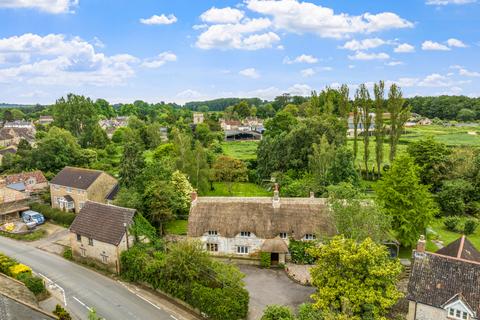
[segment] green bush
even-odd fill
[[[44,215],[45,218],[54,223],[68,227],[70,226],[75,218],[75,214],[70,212],[65,212],[60,210],[56,208],[53,208],[47,205],[43,204],[35,203],[30,204],[31,209],[40,213]]]
[[[295,320],[294,316],[290,308],[286,307],[287,306],[270,305],[265,309],[262,318],[261,316],[261,320]]]
[[[289,245],[289,250],[291,254],[291,258],[293,263],[300,264],[314,264],[315,262],[315,258],[308,253],[307,249],[311,248],[314,246],[314,242],[310,241],[299,241],[291,239],[290,238]]]
[[[72,319],[69,313],[62,307],[58,304],[57,304],[54,311],[52,313],[58,317],[59,319],[60,320],[70,320]]]
[[[451,217],[448,217],[444,219],[444,224],[447,230],[454,232],[457,232],[459,228],[460,220],[460,218],[455,216]]]
[[[69,246],[68,248],[65,248],[63,252],[63,257],[68,260],[73,260],[73,257],[72,250]]]
[[[463,231],[465,235],[468,235],[473,234],[478,226],[478,222],[476,220],[472,219],[469,219],[465,221],[464,225],[464,229]]]
[[[26,287],[32,292],[36,295],[38,295],[46,292],[46,289],[43,280],[40,278],[27,273],[23,273],[18,275],[17,279],[25,284]]]
[[[260,264],[262,268],[270,268],[271,264],[271,254],[267,252],[261,252],[260,255]]]

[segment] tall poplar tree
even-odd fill
[[[384,150],[383,148],[385,132],[384,127],[384,120],[383,116],[384,110],[384,81],[380,81],[379,83],[374,85],[375,107],[375,140],[376,144],[375,148],[377,169],[378,177],[380,177],[381,167],[383,162],[384,154]]]
[[[366,173],[366,177],[368,180],[369,174],[368,162],[370,157],[369,143],[370,137],[370,132],[369,132],[372,122],[372,117],[370,113],[371,103],[370,94],[365,84],[361,84],[357,90],[356,94],[356,98],[358,105],[360,109],[360,120],[362,125],[363,131],[364,153],[364,159],[363,157]]]
[[[392,84],[389,91],[388,98],[388,102],[387,107],[390,114],[391,124],[389,137],[390,139],[390,153],[389,158],[391,163],[394,159],[397,151],[397,147],[398,143],[400,137],[405,123],[408,119],[410,115],[410,106],[407,105],[404,98],[400,86],[399,88],[396,84]]]
[[[358,136],[358,126],[360,121],[360,117],[359,110],[360,106],[359,105],[360,99],[358,95],[359,94],[358,89],[355,95],[355,99],[353,105],[353,120],[354,140],[353,148],[354,162],[355,162],[357,158],[358,148],[358,140],[357,142]]]

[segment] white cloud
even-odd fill
[[[74,7],[78,6],[79,0],[0,0],[0,7],[7,8],[33,9],[39,10],[45,12],[53,14],[69,13],[73,12]]]
[[[309,68],[301,70],[301,75],[304,77],[310,77],[316,74],[315,70],[311,68]]]
[[[140,19],[141,24],[152,25],[168,25],[177,22],[177,19],[175,15],[171,14],[167,15],[163,14],[159,15],[154,15],[149,18],[144,18]]]
[[[404,63],[400,61],[391,61],[385,64],[388,66],[394,66],[403,65]]]
[[[399,44],[394,50],[394,52],[399,53],[410,53],[415,51],[415,47],[407,43],[402,43],[404,44]]]
[[[260,75],[255,68],[246,68],[248,69],[241,70],[239,73],[240,75],[254,79],[256,79],[260,77]]]
[[[349,70],[350,69],[354,69],[355,67],[355,65],[348,65]]]
[[[427,0],[426,3],[428,5],[444,5],[455,4],[459,5],[473,3],[477,1],[475,0]]]
[[[219,9],[219,8],[213,7],[203,13],[200,17],[201,20],[208,23],[221,23],[219,24],[238,23],[244,16],[244,12],[240,10],[234,8],[228,7]]]
[[[351,40],[345,43],[341,48],[353,51],[363,50],[375,48],[385,44],[387,43],[383,40],[379,38],[371,38],[369,39],[364,39],[360,41],[356,40]]]
[[[451,69],[455,69],[458,70],[458,74],[462,76],[471,77],[480,77],[480,73],[479,72],[471,71],[468,70],[463,67],[458,65],[455,65],[450,67]]]
[[[440,43],[427,40],[422,43],[422,50],[433,51],[447,51],[451,50],[449,47]]]
[[[422,80],[418,83],[418,86],[425,87],[447,87],[451,86],[451,81],[448,77],[441,75],[437,73],[435,73],[427,76]]]
[[[234,24],[217,24],[209,26],[207,30],[200,34],[197,39],[196,46],[202,49],[212,49],[216,48],[223,49],[231,49],[254,50],[270,48],[275,44],[280,41],[280,37],[276,33],[269,31],[264,33],[263,31],[271,26],[271,20],[264,18],[260,18],[258,19],[245,19],[242,22]]]
[[[185,101],[202,98],[206,96],[205,95],[195,90],[190,89],[186,89],[186,90],[180,92],[176,94],[176,97],[181,99]]]
[[[292,95],[304,96],[308,96],[311,94],[312,90],[312,89],[309,85],[303,84],[294,84],[294,85],[288,88],[287,91],[289,93]]]
[[[208,25],[206,24],[201,24],[199,25],[193,25],[192,29],[193,28],[195,30],[200,30],[208,28]]]
[[[349,59],[354,60],[385,60],[390,58],[391,57],[387,54],[382,52],[383,53],[369,53],[361,51],[357,51],[354,56],[348,56]]]
[[[367,13],[357,16],[351,16],[344,13],[336,14],[332,9],[308,2],[300,2],[296,0],[245,0],[248,9],[258,13],[273,17],[273,23],[275,28],[284,30],[295,33],[313,33],[326,38],[342,38],[355,33],[370,33],[384,30],[413,27],[413,23],[406,20],[391,12],[384,12],[376,14]]]
[[[315,57],[311,55],[301,54],[303,55],[298,56],[294,59],[292,61],[289,57],[285,57],[283,61],[284,64],[307,63],[305,64],[314,64],[318,62],[318,58]]]
[[[463,48],[467,47],[462,41],[454,38],[451,38],[447,40],[447,45],[450,47],[454,47]]]
[[[44,36],[29,34],[0,39],[0,57],[6,55],[11,57],[8,64],[4,67],[0,67],[0,82],[12,83],[14,82],[41,85],[85,85],[106,86],[124,83],[126,79],[135,74],[134,66],[139,62],[137,58],[127,54],[123,54],[108,56],[102,53],[96,52],[94,45],[78,37],[68,38],[61,34],[51,34]],[[19,58],[14,60],[15,55]]]
[[[143,67],[150,68],[158,68],[162,66],[168,62],[173,62],[177,61],[177,57],[174,53],[170,52],[162,52],[164,53],[160,53],[157,57],[149,59],[146,59],[142,64]]]

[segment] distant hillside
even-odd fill
[[[203,106],[207,106],[209,111],[222,111],[226,108],[233,105],[237,104],[241,101],[245,100],[251,105],[259,106],[265,102],[258,98],[248,98],[244,99],[240,98],[222,98],[220,99],[211,100],[205,101],[200,101],[186,102],[185,107],[194,111]]]
[[[23,108],[32,107],[35,105],[30,105],[14,104],[4,103],[0,103],[0,108]]]

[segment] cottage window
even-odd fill
[[[108,257],[105,252],[104,250],[101,255],[102,261],[102,263],[107,264],[108,262]]]
[[[218,235],[218,231],[214,230],[209,230],[208,233],[209,236],[216,236]]]
[[[72,188],[71,187],[67,187],[66,191],[69,193],[73,192],[72,191]]]
[[[78,234],[76,235],[77,241],[81,242],[81,236],[82,235]]]
[[[84,248],[80,248],[81,254],[82,257],[86,257],[86,249]]]
[[[313,234],[306,234],[304,238],[306,240],[313,240],[317,237]]]
[[[240,254],[248,254],[249,252],[249,248],[246,246],[238,246],[237,249],[237,253]]]
[[[88,238],[88,242],[90,246],[93,246],[93,239],[92,238]]]
[[[216,243],[207,243],[206,246],[207,247],[207,251],[214,252],[218,252],[218,244]]]
[[[247,231],[249,232],[246,231],[242,231],[240,234],[241,237],[251,237],[251,232]]]
[[[30,185],[37,183],[35,182],[37,181],[33,178],[30,178],[27,180],[27,184]]]
[[[286,232],[281,232],[279,235],[279,237],[283,239],[287,239],[288,235]]]
[[[458,309],[453,308],[449,308],[448,310],[449,318],[457,319],[462,320],[467,320],[468,318],[468,313]]]

